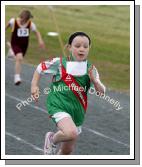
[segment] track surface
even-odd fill
[[[5,98],[6,102],[5,108],[6,108],[5,122],[6,128],[6,144],[5,148],[6,152],[6,155],[42,155],[43,153],[44,137],[46,132],[51,131],[57,130],[54,124],[48,117],[45,105],[45,101],[46,97],[45,93],[41,93],[40,98],[37,105],[32,101],[27,106],[22,106],[20,112],[15,106],[22,100],[26,100],[30,97],[30,85],[33,73],[36,67],[24,64],[22,71],[22,77],[23,81],[20,86],[15,86],[13,82],[14,66],[14,61],[10,60],[6,58],[6,94]],[[130,104],[130,100],[129,96],[125,94],[112,91],[107,91],[106,95],[112,98],[117,101],[119,101],[123,109],[119,110],[120,111],[115,110],[115,106],[111,104],[107,100],[101,99],[94,94],[94,95],[89,94],[88,102],[88,108],[85,121],[83,127],[82,132],[79,137],[75,150],[72,154],[79,155],[128,155],[130,152],[130,145],[129,147],[130,139],[130,110],[129,106]],[[51,77],[44,76],[46,77],[42,77],[40,84],[41,92],[49,85]]]

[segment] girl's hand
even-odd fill
[[[31,86],[31,93],[35,100],[37,100],[39,97],[39,92],[40,94],[39,90],[39,87],[37,86]]]
[[[89,77],[92,83],[93,82],[94,83],[96,79],[95,76],[98,77],[94,74],[95,72],[94,68],[95,70],[95,66],[93,64],[92,66],[88,73],[89,75]]]
[[[105,92],[105,86],[101,83],[98,72],[97,71],[97,70],[93,64],[92,66],[88,73],[90,78],[90,80],[94,85],[96,91],[101,93],[102,94],[106,93]]]
[[[92,82],[93,82],[94,78],[92,71],[89,72],[89,77]]]

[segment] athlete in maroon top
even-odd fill
[[[20,25],[18,25],[16,18],[14,22],[14,27],[11,38],[11,45],[13,50],[16,56],[17,53],[23,53],[23,57],[25,54],[29,43],[29,39],[30,31],[31,21],[29,21],[27,25],[25,26],[27,27],[22,27],[21,29]]]
[[[10,47],[10,52],[11,50],[13,54],[14,52],[15,62],[15,72],[14,81],[15,85],[19,85],[21,83],[21,79],[20,75],[21,71],[21,65],[26,52],[28,47],[29,42],[29,38],[30,32],[31,31],[35,32],[39,45],[41,48],[45,49],[45,45],[43,41],[40,33],[36,28],[35,24],[31,21],[31,17],[32,19],[33,17],[30,11],[28,10],[23,10],[20,14],[18,18],[11,18],[6,26],[6,30],[9,27],[13,28],[12,29],[11,44],[9,45]]]

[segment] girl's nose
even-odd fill
[[[84,47],[80,47],[79,51],[80,49],[80,51],[84,51]]]

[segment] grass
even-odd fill
[[[109,88],[121,91],[129,91],[130,75],[130,37],[130,20],[129,16],[130,12],[129,6],[120,6],[116,5],[112,6],[105,5],[95,6],[81,6],[54,6],[54,14],[56,18],[57,24],[60,30],[60,33],[64,44],[66,44],[68,40],[69,35],[73,32],[78,31],[83,31],[87,33],[91,38],[92,44],[88,58],[90,62],[94,63],[99,71],[102,82]],[[62,52],[59,42],[58,37],[52,37],[46,36],[47,32],[53,31],[57,31],[53,20],[52,13],[48,7],[49,6],[44,6],[6,6],[6,22],[12,17],[17,17],[19,13],[22,9],[29,9],[34,16],[33,22],[35,22],[37,27],[41,33],[44,40],[48,49],[48,52],[42,50],[38,48],[38,43],[34,34],[35,33],[31,33],[29,46],[27,54],[25,60],[26,63],[33,64],[38,64],[43,59],[47,59],[51,56],[61,56]],[[6,33],[6,40],[10,40],[10,29]]]

